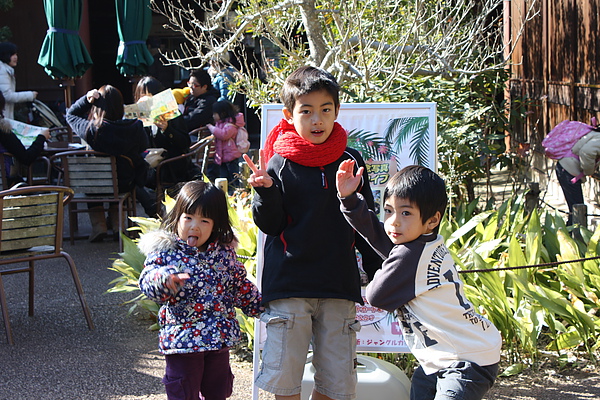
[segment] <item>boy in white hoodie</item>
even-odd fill
[[[467,400],[480,400],[494,383],[497,373],[502,341],[499,332],[491,322],[479,315],[464,294],[462,284],[451,256],[438,229],[447,201],[444,181],[431,170],[417,165],[405,167],[390,179],[384,193],[384,224],[380,222],[375,214],[367,208],[361,195],[356,190],[362,173],[361,168],[354,176],[352,160],[341,162],[336,178],[342,211],[347,220],[385,260],[366,290],[366,297],[370,304],[396,314],[403,328],[404,339],[420,365],[413,374],[410,398],[416,400],[449,398]]]

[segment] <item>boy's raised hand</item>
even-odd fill
[[[349,196],[354,193],[357,189],[361,181],[364,167],[359,167],[355,176],[353,172],[355,164],[354,160],[347,159],[343,161],[340,165],[336,174],[336,181],[337,189],[339,197],[343,198]]]
[[[256,166],[248,155],[244,153],[243,157],[246,162],[250,168],[253,172],[248,179],[248,183],[253,187],[263,187],[268,188],[273,185],[273,181],[266,171],[266,166],[264,160],[263,154],[263,150],[260,150],[260,154],[259,159],[260,169],[256,167]]]

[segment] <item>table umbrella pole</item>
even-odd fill
[[[59,86],[63,87],[64,91],[65,105],[67,109],[71,107],[72,103],[72,88],[74,85],[74,79],[66,79],[61,82]]]

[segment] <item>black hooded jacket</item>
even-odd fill
[[[269,161],[267,170],[275,183],[269,188],[257,187],[253,202],[254,219],[259,229],[268,235],[265,243],[262,282],[263,303],[278,299],[294,297],[309,298],[335,298],[351,300],[363,304],[360,289],[360,276],[354,249],[355,245],[363,257],[363,265],[370,279],[383,261],[347,222],[341,212],[336,186],[336,173],[341,162],[347,159],[354,159],[357,167],[366,165],[357,150],[347,148],[337,161],[320,168],[303,166],[276,154]],[[362,186],[359,191],[365,198],[370,208],[374,210],[374,201],[365,167]]]
[[[86,96],[82,96],[68,109],[66,117],[67,121],[77,135],[87,142],[93,150],[116,156],[124,155],[132,161],[134,167],[125,159],[117,156],[117,167],[119,190],[122,192],[131,190],[135,185],[145,186],[148,166],[142,154],[148,147],[148,138],[144,130],[142,122],[136,119],[124,119],[116,121],[104,121],[98,129],[89,123],[87,116],[92,106],[87,100]]]

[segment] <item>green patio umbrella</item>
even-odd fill
[[[38,62],[52,78],[66,80],[81,77],[93,63],[89,54],[78,33],[83,7],[82,0],[44,0],[44,6],[47,22],[49,27],[38,58]]]
[[[115,0],[117,15],[117,23],[120,42],[116,60],[116,64],[121,74],[125,76],[139,76],[147,74],[148,70],[148,66],[155,62],[146,45],[146,41],[150,31],[152,20],[152,16],[150,8],[150,0]]]

